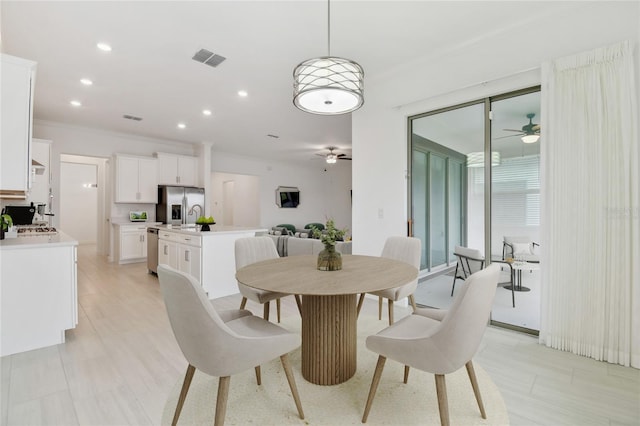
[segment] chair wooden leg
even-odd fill
[[[389,299],[388,300],[388,307],[389,321],[389,325],[392,325],[394,322],[394,304],[393,300]]]
[[[295,298],[296,304],[300,315],[302,316],[302,304],[300,295],[296,295],[294,296]]]
[[[289,355],[285,354],[280,357],[282,365],[290,387],[294,401],[296,405],[300,419],[304,419],[304,414],[301,403],[297,388],[291,367],[289,361],[288,356]]]
[[[413,313],[414,312],[417,310],[417,306],[415,300],[415,298],[413,294],[412,294],[408,296],[409,300],[410,303],[413,309]]]
[[[195,368],[193,365],[189,364],[186,372],[179,398],[177,405],[172,422],[172,426],[176,425],[179,417],[187,395],[188,390],[195,372]]]
[[[408,383],[408,380],[410,368],[408,365],[405,365],[404,368],[404,377],[403,381],[405,385],[406,384]]]
[[[441,422],[441,426],[449,426],[449,418],[448,405],[447,394],[446,389],[445,376],[436,374],[435,377],[437,396],[438,401],[440,418]]]
[[[270,302],[267,302],[263,304],[263,318],[267,321],[269,320],[270,304]]]
[[[382,318],[382,309],[383,299],[380,295],[378,301],[378,306],[379,320],[383,319]]]
[[[487,419],[486,414],[483,404],[475,372],[473,365],[471,360],[465,364],[468,375],[470,379],[477,402],[483,419]]]
[[[246,297],[242,297],[242,300],[240,305],[240,309],[244,309],[246,305],[247,301],[247,298]]]
[[[276,299],[277,317],[277,322],[280,323],[281,321],[281,299],[279,298],[277,299]]]
[[[256,366],[255,368],[255,372],[257,384],[259,387],[261,384],[261,370],[260,366]]]
[[[225,418],[226,412],[226,408],[228,397],[229,390],[230,376],[226,376],[224,377],[220,377],[217,398],[215,414],[214,426],[223,426]]]
[[[358,300],[356,317],[358,317],[362,307],[365,297],[366,294],[365,293],[361,293]]]
[[[369,393],[364,412],[362,420],[362,423],[366,423],[372,404],[380,379],[384,366],[387,357],[380,355],[378,359],[375,371],[373,377],[372,382]]]

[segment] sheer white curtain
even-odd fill
[[[540,341],[548,346],[596,359],[629,366],[640,367],[640,274],[639,188],[638,117],[632,42],[623,43],[556,60],[543,65],[541,149],[542,163],[542,227],[543,231],[542,308]]]

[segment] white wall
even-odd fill
[[[444,53],[436,57],[417,58],[415,62],[378,78],[366,80],[365,106],[352,114],[353,185],[354,197],[353,220],[353,252],[360,254],[379,254],[387,235],[406,235],[407,208],[406,203],[407,185],[404,176],[407,165],[407,117],[431,110],[535,85],[540,83],[540,64],[547,60],[580,52],[627,39],[638,39],[638,3],[591,3],[580,12],[550,18],[544,22],[544,30],[534,32],[507,27],[488,36],[450,49],[443,49]],[[384,209],[384,217],[379,219],[378,210]]]
[[[252,227],[260,226],[260,178],[256,176],[225,173],[212,173],[212,213],[218,224]]]
[[[278,224],[288,223],[300,228],[311,222],[326,222],[326,218],[333,218],[338,227],[352,229],[350,192],[351,188],[351,170],[349,162],[339,162],[332,167],[318,160],[310,160],[301,166],[256,158],[235,156],[231,154],[212,152],[212,172],[252,175],[260,179],[259,205],[260,217],[260,226],[269,228]],[[296,208],[279,208],[275,202],[275,191],[278,186],[292,186],[300,188],[300,205]],[[220,199],[213,199],[213,203],[222,201]]]

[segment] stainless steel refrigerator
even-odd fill
[[[158,187],[158,203],[156,206],[156,220],[168,224],[176,225],[193,224],[199,216],[204,215],[204,189],[195,187],[167,186],[163,185]]]

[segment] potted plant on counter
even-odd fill
[[[216,223],[213,217],[211,216],[207,217],[203,216],[201,216],[196,220],[196,224],[201,225],[201,231],[210,231],[210,225],[212,225]]]
[[[326,248],[318,254],[317,267],[318,270],[329,271],[336,271],[342,269],[342,262],[341,253],[335,250],[336,241],[343,240],[346,233],[346,230],[337,229],[332,219],[327,220],[325,229],[321,232],[317,227],[312,227],[312,233],[314,238],[319,238]]]
[[[0,215],[0,240],[4,239],[5,237],[5,233],[9,228],[9,227],[13,226],[13,222],[11,216],[7,214],[4,214]]]

